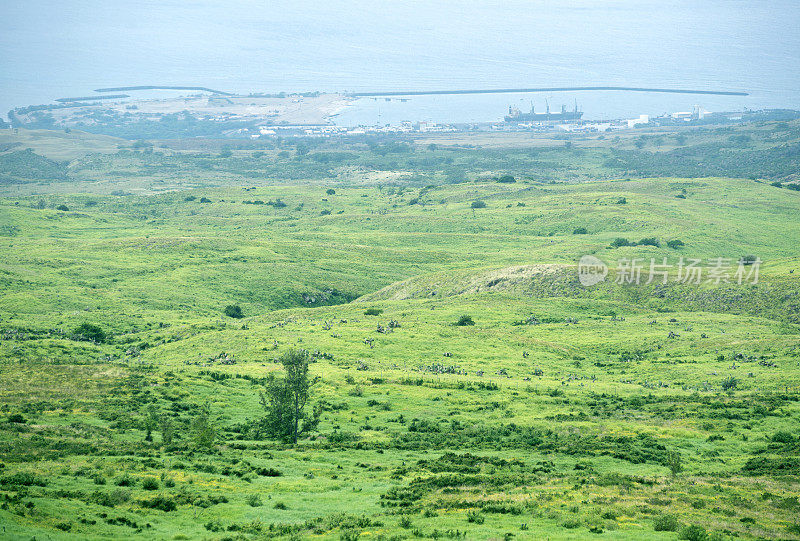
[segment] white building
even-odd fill
[[[649,123],[649,115],[641,115],[636,119],[631,119],[626,121],[628,126],[628,128],[632,128],[637,125],[640,124],[645,124]]]

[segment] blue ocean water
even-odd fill
[[[46,103],[57,97],[86,95],[99,87],[154,84],[205,86],[236,92],[323,91],[496,88],[609,85],[736,90],[750,92],[750,97],[731,97],[601,92],[589,93],[417,97],[405,102],[363,99],[339,117],[340,124],[426,120],[459,122],[500,120],[510,104],[529,110],[531,99],[541,111],[547,98],[552,107],[578,102],[588,118],[619,117],[687,110],[697,103],[710,111],[770,107],[800,108],[800,6],[796,0],[747,1],[743,0],[434,0],[259,1],[255,0],[28,0],[0,2],[0,111],[31,104]]]

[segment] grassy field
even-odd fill
[[[460,140],[274,143],[269,149],[209,141],[148,142],[101,151],[91,139],[73,156],[51,137],[30,155],[14,155],[31,142],[5,148],[0,220],[0,534],[9,539],[423,539],[800,539],[800,325],[799,194],[790,175],[741,177],[738,161],[729,175],[679,177],[653,155],[676,152],[647,139],[643,149],[624,140],[574,139],[568,149],[500,134],[482,149]],[[311,354],[311,405],[320,414],[318,426],[295,445],[262,436],[260,396],[281,355],[299,348]],[[735,128],[751,138],[742,155],[785,152],[795,124]],[[726,282],[681,283],[677,274],[680,259],[700,259],[707,274],[715,257],[731,260]],[[668,262],[666,282],[624,284],[621,260]],[[589,288],[580,284],[576,264],[583,255],[593,255],[611,267],[605,281]],[[761,259],[759,283],[736,283],[737,260],[748,255]],[[627,175],[607,160],[614,157],[661,168],[658,175]],[[731,133],[690,134],[694,156],[717,142],[729,143]],[[792,153],[769,170],[791,170]],[[225,316],[228,305],[241,306],[244,318]],[[81,324],[97,325],[102,334],[87,336]]]
[[[38,154],[54,160],[71,160],[91,154],[107,154],[116,153],[121,145],[128,145],[127,141],[103,135],[90,134],[83,132],[67,132],[48,130],[6,129],[0,131],[0,147],[5,152],[16,149],[25,148],[31,148]]]

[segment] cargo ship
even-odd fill
[[[503,118],[507,122],[547,122],[570,121],[577,121],[582,118],[583,112],[579,111],[576,103],[574,111],[567,111],[565,105],[562,105],[560,112],[552,113],[548,103],[545,113],[535,113],[533,104],[531,104],[531,109],[530,113],[523,113],[517,108],[510,105],[508,115]]]

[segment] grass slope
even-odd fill
[[[721,178],[661,178],[552,184],[529,180],[506,184],[488,180],[426,186],[412,181],[378,185],[362,180],[276,182],[254,188],[217,173],[193,191],[145,193],[171,172],[144,155],[113,155],[112,162],[130,158],[131,171],[90,194],[81,192],[95,180],[28,184],[0,201],[0,523],[10,539],[418,539],[723,539],[800,538],[800,437],[800,340],[797,249],[799,193],[761,181]],[[575,262],[586,253],[612,264],[621,258],[667,259],[759,256],[764,262],[759,283],[617,285],[613,268],[606,281],[590,289],[578,285]],[[320,425],[295,446],[261,437],[258,430],[265,377],[281,370],[276,358],[295,347],[313,355],[311,404],[321,412]],[[633,241],[656,236],[661,246],[610,247],[618,236]],[[97,324],[108,336],[96,342],[75,331],[81,323]],[[240,304],[244,319],[225,317],[223,308]],[[436,150],[467,160],[473,150]],[[203,445],[204,426],[215,434],[213,445]],[[109,164],[91,154],[101,176]],[[102,195],[114,186],[129,195]],[[665,241],[677,239],[685,245],[669,249]],[[454,324],[468,314],[475,325]]]

